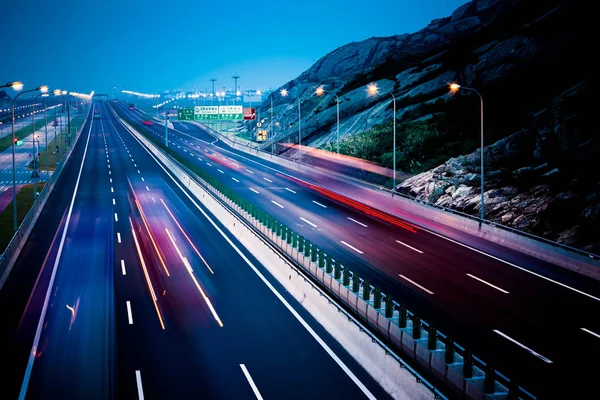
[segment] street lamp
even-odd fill
[[[34,89],[24,91],[17,94],[13,99],[11,104],[12,114],[12,155],[13,177],[13,223],[14,231],[17,232],[17,213],[16,190],[16,177],[15,154],[15,149],[16,145],[15,140],[15,134],[14,123],[15,121],[14,106],[16,99],[23,94],[37,91],[41,91],[43,93],[47,92],[48,87],[44,85],[38,87]],[[14,84],[12,86],[14,89]],[[19,85],[22,87],[22,84]]]
[[[298,106],[298,149],[300,153],[301,151],[301,115],[300,100],[300,96],[298,96],[297,104]],[[280,92],[281,96],[285,97],[288,95],[288,91],[286,89],[282,89]]]
[[[8,88],[8,87],[12,88],[17,91],[19,91],[23,88],[23,84],[21,82],[17,81],[12,81],[8,82],[4,85],[0,86],[0,88]]]
[[[336,99],[337,122],[337,129],[336,127],[337,132],[336,137],[337,135],[337,152],[339,158],[340,150],[340,143],[339,132],[340,116],[339,105],[340,103],[337,94],[333,93]],[[324,91],[323,86],[321,86],[317,88],[315,92],[317,96],[320,96],[324,94]]]
[[[391,91],[390,94],[393,100],[393,184],[392,195],[394,194],[396,187],[396,99],[393,93]],[[374,96],[378,94],[379,90],[375,83],[372,83],[367,86],[367,91],[369,96]]]
[[[484,212],[484,142],[483,119],[483,100],[481,94],[475,89],[463,86],[456,83],[451,83],[449,87],[451,92],[455,93],[462,89],[469,90],[477,94],[480,100],[480,125],[481,147],[480,151],[481,165],[481,207],[480,218],[483,223],[485,215]]]

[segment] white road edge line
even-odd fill
[[[138,392],[138,396],[139,400],[144,400],[144,396],[142,383],[141,378],[141,374],[140,370],[136,370],[135,372],[136,376],[136,380]]]
[[[271,200],[272,203],[279,207],[283,209],[285,207],[283,206],[282,205],[275,201]]]
[[[504,333],[498,330],[494,329],[493,331],[503,337],[529,352],[533,355],[547,363],[551,364],[553,362],[547,358],[536,352],[530,349]]]
[[[157,159],[133,134],[132,136],[155,161],[180,189],[186,196],[228,243],[249,266],[280,301],[309,333],[317,342],[348,376],[359,388],[369,400],[376,400],[376,398],[369,390],[349,368],[337,355],[310,326],[290,304],[264,276],[257,268],[232,241],[214,221],[184,189],[177,180]]]
[[[46,293],[43,305],[38,322],[34,339],[30,353],[25,373],[21,387],[19,396],[19,400],[24,400],[25,398],[33,366],[34,361],[36,357],[43,325],[45,321],[50,298],[53,288],[58,266],[63,250],[67,232],[72,214],[75,200],[77,194],[81,176],[85,161],[91,135],[93,119],[88,130],[88,135],[80,167],[78,174],[65,224],[50,279]]]
[[[421,254],[423,254],[423,251],[417,249],[409,245],[398,240],[395,241],[400,244],[417,252]]]
[[[506,294],[509,294],[509,292],[484,280],[473,275],[469,273],[466,274],[466,275],[491,287],[497,290]]]
[[[347,219],[366,228],[367,227],[368,227],[367,225],[354,219],[350,217],[347,217]]]
[[[131,326],[133,323],[133,319],[132,314],[130,301],[126,301],[127,310],[128,316],[128,321]]]
[[[359,253],[360,254],[364,254],[364,252],[358,249],[344,241],[341,241],[341,243],[355,251]]]
[[[399,274],[400,277],[409,282],[415,286],[426,292],[431,295],[432,295],[435,293],[433,292],[419,284],[412,280],[401,274]]]
[[[263,399],[259,391],[252,378],[244,364],[240,364],[240,366],[253,391],[258,400],[262,400]]]
[[[600,338],[600,334],[594,332],[588,329],[582,327],[581,330],[590,334],[598,338]]]

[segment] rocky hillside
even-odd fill
[[[486,219],[594,253],[600,255],[600,174],[594,163],[600,156],[600,142],[597,134],[590,129],[591,123],[587,101],[591,94],[583,81],[556,97],[548,107],[531,114],[530,124],[505,138],[484,148],[485,171],[484,178],[484,207]],[[398,186],[397,191],[446,207],[472,214],[479,215],[481,209],[480,162],[481,154],[479,150],[470,154],[453,158],[434,169],[407,179]]]
[[[11,97],[3,90],[0,90],[0,107],[1,107],[5,105],[10,105],[11,101]]]
[[[328,149],[336,147],[336,103],[339,98],[341,153],[367,159],[388,168],[392,166],[392,94],[396,100],[397,138],[397,169],[415,177],[401,184],[403,192],[478,215],[478,160],[480,103],[478,97],[466,89],[451,95],[447,87],[452,81],[477,90],[485,101],[484,125],[486,149],[487,218],[598,253],[598,233],[593,226],[598,214],[598,173],[592,168],[597,144],[586,123],[588,107],[570,108],[585,90],[590,61],[589,41],[591,28],[580,17],[587,12],[581,2],[561,0],[474,0],[456,9],[451,16],[435,20],[419,32],[365,40],[345,45],[326,55],[301,75],[283,86],[290,94],[283,98],[277,90],[271,94],[274,105],[275,135],[277,143],[298,143],[298,102],[300,106],[302,144]],[[275,150],[289,157],[299,157],[289,146],[279,145]],[[269,116],[271,97],[261,105],[261,115]],[[379,89],[377,95],[369,95],[365,87],[374,82]],[[317,97],[315,89],[322,85],[326,93]],[[273,123],[267,118],[266,127]],[[561,213],[563,206],[570,211]]]

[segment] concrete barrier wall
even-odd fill
[[[481,239],[536,258],[590,277],[600,280],[600,260],[580,254],[556,244],[545,242],[517,232],[509,230],[497,224],[480,224],[478,220],[470,218],[400,195],[392,196],[391,192],[379,190],[368,184],[358,184],[352,179],[329,171],[325,172],[319,168],[299,163],[236,143],[205,126],[196,122],[191,122],[209,131],[230,146],[264,160],[270,161],[294,171],[302,171],[324,177],[336,179],[354,186],[359,186],[370,194],[364,198],[357,199],[374,208],[401,218],[415,225],[434,230],[440,225],[460,232],[453,232],[449,230],[438,232],[447,237],[475,246],[474,242],[465,241],[465,236],[457,233],[467,233],[475,238]],[[333,191],[353,199],[352,190],[344,191],[338,187]],[[423,220],[431,222],[431,226],[423,226]],[[500,257],[500,254],[491,254]]]
[[[30,234],[49,197],[54,190],[56,184],[63,170],[65,165],[69,162],[71,154],[79,139],[81,132],[85,126],[85,122],[76,133],[71,147],[64,154],[61,162],[52,174],[24,219],[19,226],[15,234],[7,246],[0,259],[0,291],[8,277]],[[91,106],[88,112],[88,120],[91,109]]]
[[[395,399],[423,399],[435,397],[433,393],[426,385],[432,387],[423,378],[395,356],[393,352],[368,332],[364,326],[338,306],[336,301],[332,299],[318,287],[298,273],[297,269],[263,239],[241,222],[240,217],[245,216],[255,228],[269,237],[270,241],[280,247],[286,249],[289,256],[295,258],[323,282],[327,279],[330,284],[334,281],[316,265],[278,237],[220,193],[203,187],[194,180],[180,167],[142,135],[126,123],[122,121],[134,136],[147,147],[180,182],[191,191],[194,195],[254,256],[284,287],[349,353]],[[360,307],[364,314],[369,306],[351,293],[341,295],[347,299],[354,298],[354,308]],[[211,196],[218,197],[236,211],[234,215]],[[350,292],[337,281],[335,285],[340,292]],[[445,397],[438,392],[440,398]]]

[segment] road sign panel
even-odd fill
[[[243,120],[243,106],[231,105],[229,106],[219,106],[219,119],[226,120]]]
[[[246,120],[255,120],[256,118],[256,108],[244,108],[243,111],[243,119]]]
[[[257,132],[257,141],[259,142],[263,142],[267,140],[267,130],[262,129],[258,129]]]
[[[177,109],[177,116],[179,120],[193,120],[194,118],[194,109],[188,108]]]

